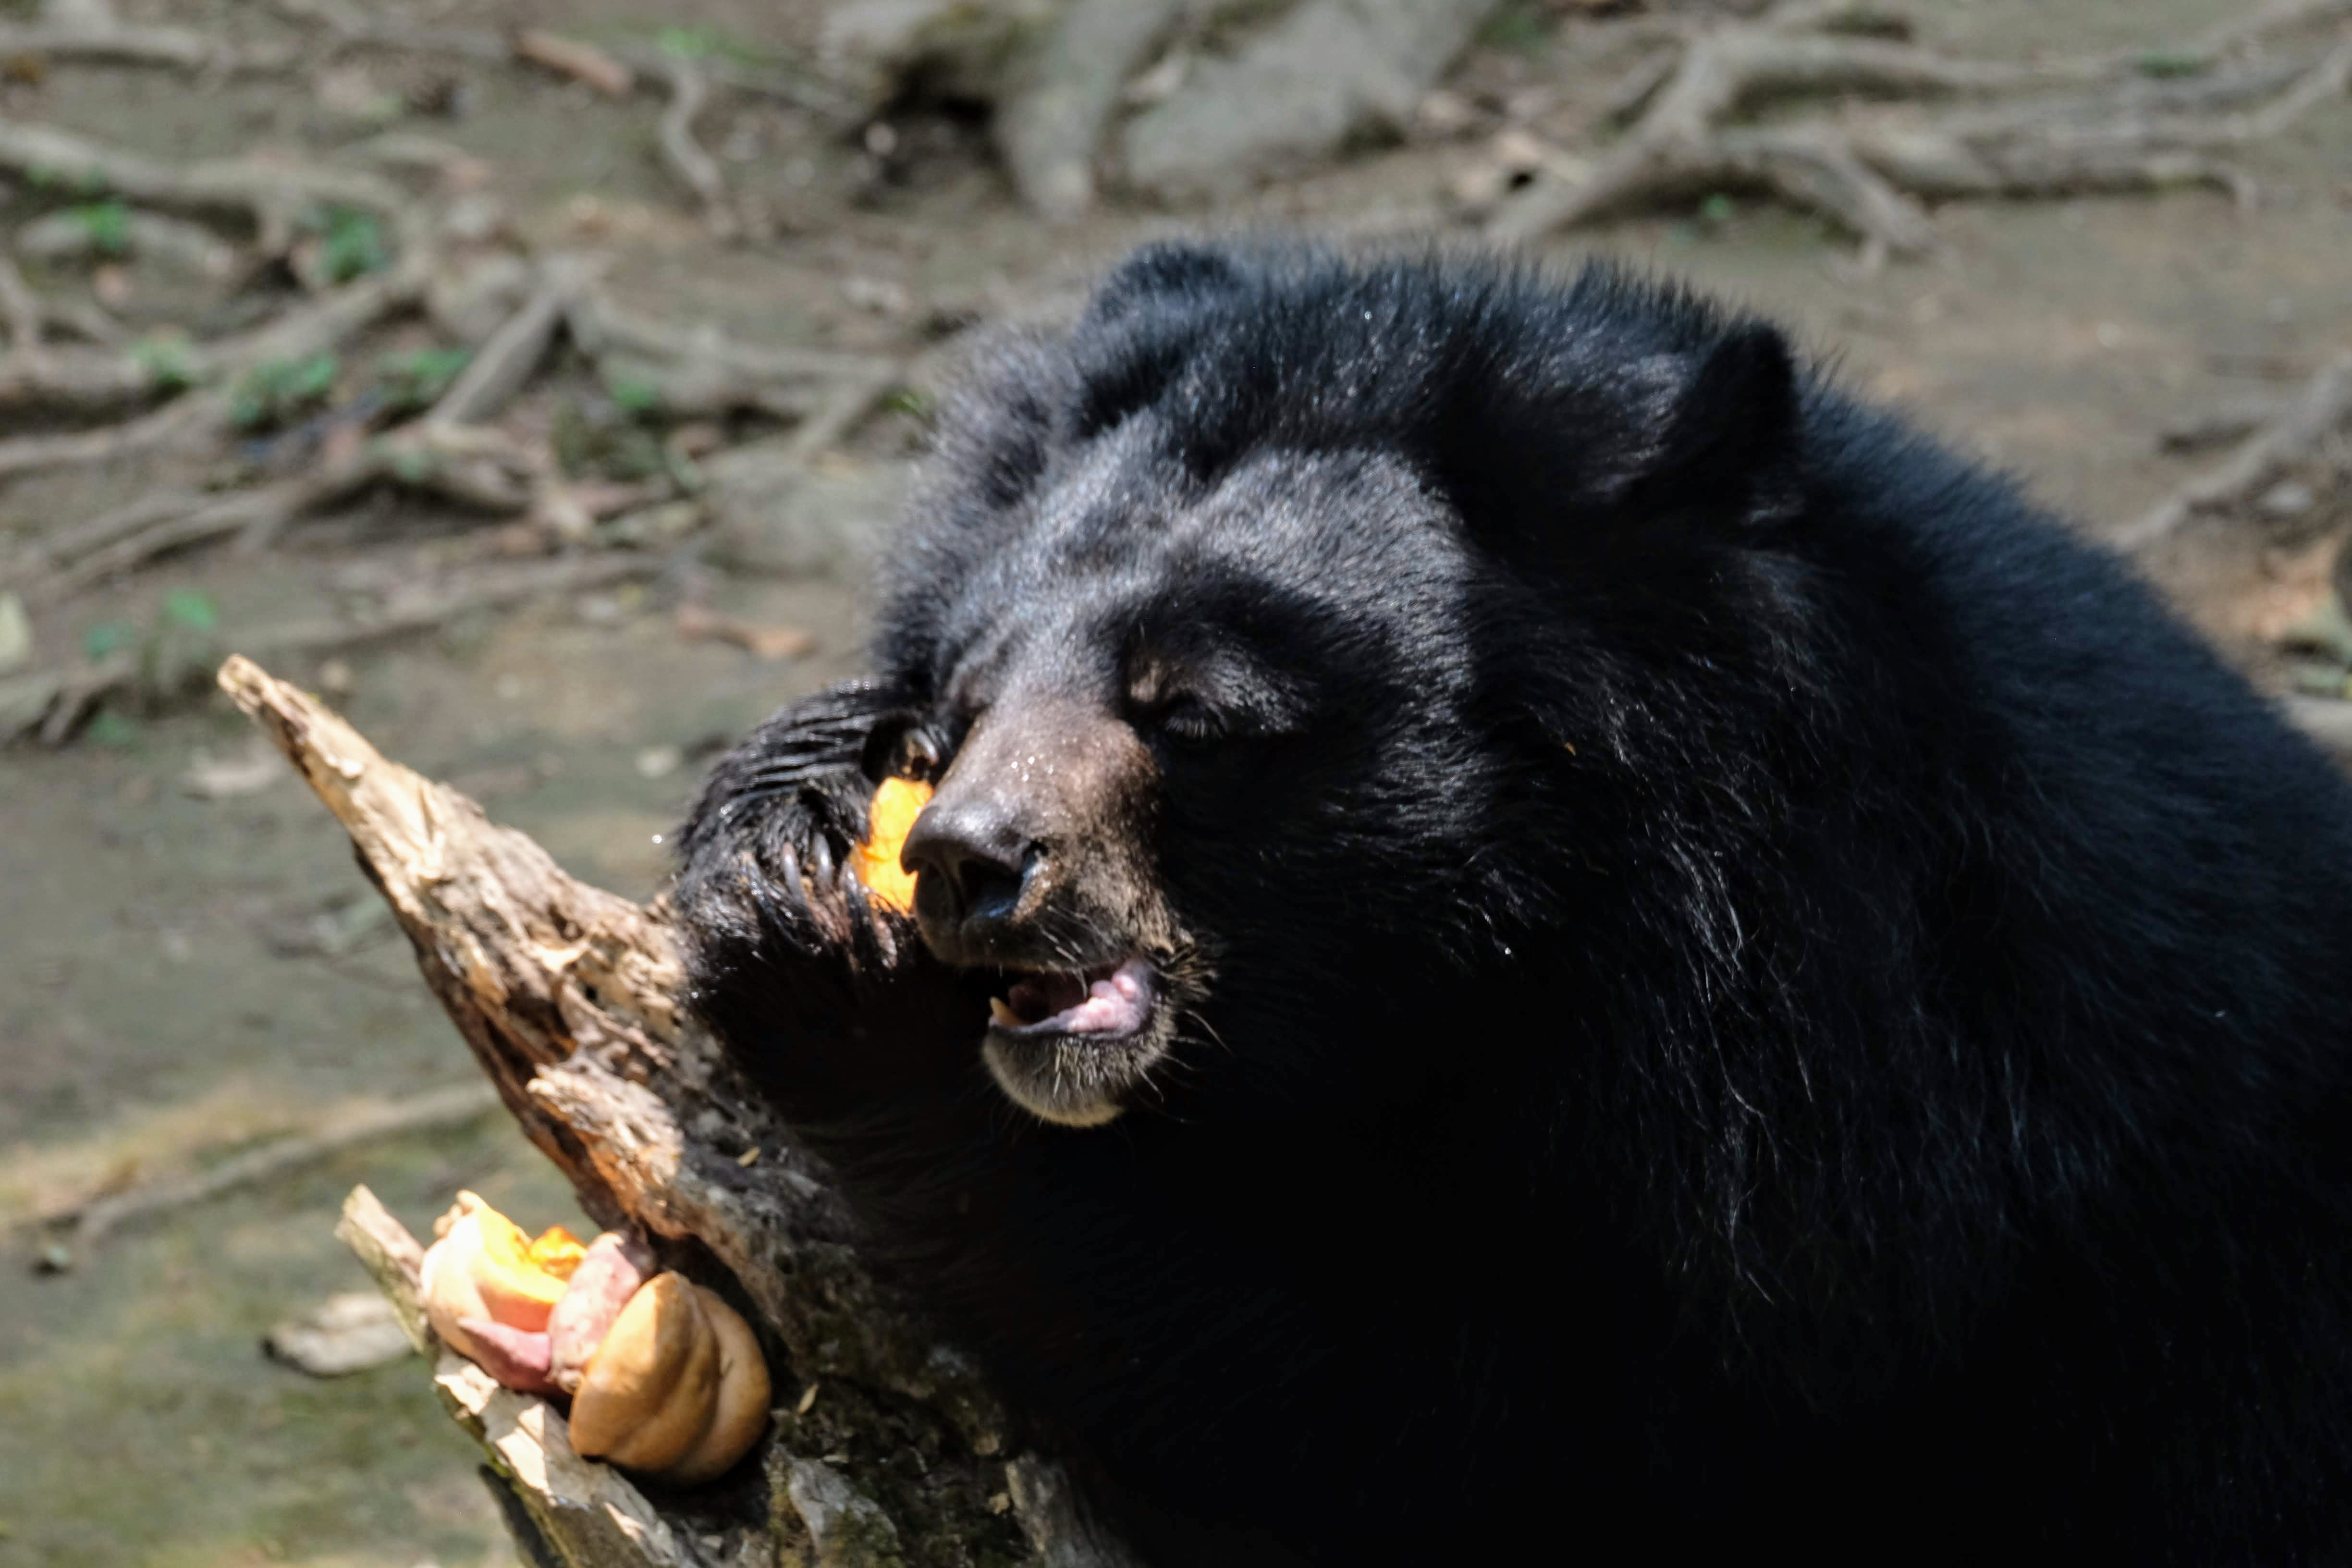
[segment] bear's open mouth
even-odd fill
[[[1061,1035],[1108,1042],[1135,1037],[1150,1025],[1156,1008],[1158,985],[1152,964],[1139,954],[1078,971],[1042,971],[1013,975],[1003,995],[990,998],[992,1021],[995,1030],[1022,1039]]]
[[[1003,994],[991,997],[991,1025],[982,1043],[982,1058],[999,1086],[1013,1101],[1045,1121],[1071,1127],[1094,1127],[1113,1120],[1170,1044],[1172,1019],[1162,1004],[1162,983],[1152,961],[1139,952],[1079,970],[1018,970],[1006,973]]]

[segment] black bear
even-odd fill
[[[719,766],[686,829],[677,901],[694,949],[694,1001],[853,1197],[882,1251],[1074,1460],[1098,1512],[1150,1563],[1444,1563],[1800,1550],[1823,1561],[2332,1561],[2352,1542],[2352,797],[2331,767],[2129,574],[1983,471],[1836,389],[1770,326],[1599,267],[1563,285],[1512,263],[1430,255],[1370,259],[1256,240],[1150,247],[1110,274],[1072,329],[1001,342],[943,415],[929,482],[887,567],[871,679],[787,708]],[[848,868],[879,778],[936,783],[905,847],[912,919],[868,898]]]

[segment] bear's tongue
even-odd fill
[[[1000,1026],[1022,1028],[1047,1026],[1062,1033],[1126,1034],[1141,1026],[1146,1010],[1148,973],[1139,958],[1083,972],[1026,974],[1013,982],[1003,998],[992,1001],[992,1016]]]
[[[1076,973],[1055,973],[1024,977],[1008,988],[1006,1002],[1023,1024],[1031,1024],[1080,1005],[1087,998],[1087,980]]]

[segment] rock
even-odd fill
[[[270,1356],[319,1378],[342,1376],[394,1362],[413,1352],[414,1348],[391,1303],[374,1291],[335,1294],[304,1315],[279,1322],[265,1336],[264,1346]]]
[[[258,740],[226,754],[215,754],[202,747],[195,750],[182,778],[183,792],[198,799],[223,800],[251,795],[272,787],[290,775],[279,755],[266,740]]]
[[[715,522],[712,560],[739,571],[794,575],[863,576],[897,519],[908,477],[905,464],[805,463],[793,456],[785,438],[746,445],[704,460],[705,501]]]
[[[1235,59],[1200,61],[1177,93],[1129,122],[1123,139],[1126,176],[1139,188],[1167,198],[1229,195],[1261,178],[1313,162],[1369,131],[1401,135],[1427,91],[1464,47],[1496,0],[1306,0]]]
[[[2258,498],[2256,504],[2259,510],[2270,517],[2284,520],[2302,516],[2314,509],[2318,500],[2313,488],[2298,479],[2282,480]]]

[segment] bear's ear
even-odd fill
[[[1743,323],[1729,331],[1669,381],[1663,433],[1654,452],[1630,472],[1622,504],[1646,512],[1725,509],[1745,515],[1770,503],[1795,464],[1800,434],[1797,372],[1787,342],[1777,329],[1764,323]]]
[[[1786,512],[1801,484],[1802,414],[1800,375],[1782,334],[1768,324],[1740,323],[1690,347],[1633,357],[1578,345],[1551,365],[1465,380],[1432,428],[1433,468],[1475,541],[1499,556],[1529,564],[1583,554],[1657,522],[1729,531]]]
[[[1077,389],[1064,432],[1073,445],[1091,440],[1159,398],[1191,352],[1192,343],[1248,286],[1246,262],[1230,248],[1186,242],[1162,242],[1142,247],[1110,273],[1097,289],[1069,339],[1077,374]]]
[[[1171,240],[1150,243],[1137,249],[1104,278],[1089,299],[1080,331],[1108,327],[1154,305],[1192,307],[1238,290],[1244,279],[1241,258],[1229,247],[1192,241]]]

